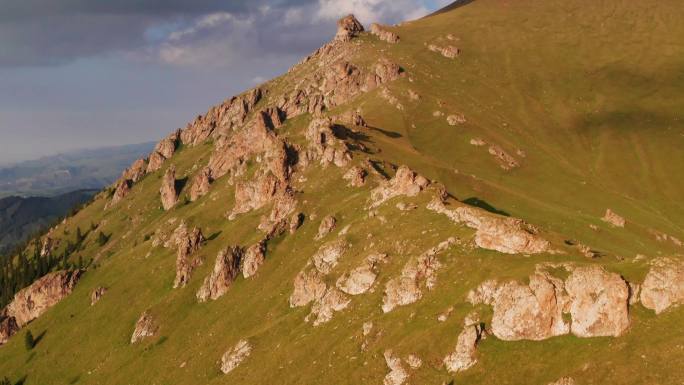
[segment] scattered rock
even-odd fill
[[[364,28],[362,24],[356,19],[354,15],[351,14],[341,19],[337,23],[337,32],[335,36],[335,40],[338,41],[347,42],[358,36],[360,33],[364,32]]]
[[[461,124],[465,124],[466,120],[465,116],[461,114],[457,114],[455,115],[449,115],[447,118],[447,123],[451,126],[455,126]]]
[[[175,177],[176,173],[175,166],[171,165],[167,170],[163,176],[160,191],[161,200],[162,204],[164,210],[167,211],[176,205],[178,200],[178,193],[175,186],[176,181]]]
[[[401,359],[397,357],[393,356],[393,352],[390,350],[386,350],[384,353],[384,357],[387,365],[390,371],[384,378],[383,385],[401,385],[408,379],[408,374],[402,365]]]
[[[82,274],[82,270],[75,270],[73,271],[59,271],[48,274],[37,280],[29,286],[17,292],[12,300],[5,309],[6,317],[10,317],[14,318],[19,329],[40,316],[46,311],[71,293]]]
[[[258,177],[253,180],[245,182],[237,182],[235,190],[235,204],[228,218],[233,220],[237,215],[261,208],[273,200],[279,190],[280,183],[273,174],[269,173]]]
[[[607,209],[603,218],[602,219],[603,221],[608,223],[616,227],[624,227],[626,222],[624,218],[614,212],[610,209]]]
[[[362,187],[365,183],[366,178],[368,174],[366,170],[361,167],[357,166],[353,166],[344,174],[343,178],[349,182],[350,186],[355,187]]]
[[[317,326],[324,323],[328,322],[332,319],[334,312],[340,311],[346,308],[350,304],[351,300],[342,294],[341,292],[334,288],[328,288],[321,299],[314,302],[312,306],[311,311],[306,320],[307,321],[312,317],[314,317],[313,326]]]
[[[451,46],[441,47],[434,44],[430,44],[428,47],[429,50],[435,52],[439,53],[444,57],[452,59],[457,57],[460,53],[460,49],[454,46]]]
[[[101,298],[107,291],[107,288],[100,286],[95,289],[91,294],[91,306],[94,306]]]
[[[417,355],[413,354],[409,354],[405,360],[405,362],[409,365],[411,369],[419,369],[422,365],[422,361]]]
[[[684,262],[670,258],[662,258],[655,260],[641,287],[640,299],[643,306],[654,311],[659,314],[671,307],[684,304]]]
[[[411,197],[415,196],[429,185],[429,181],[424,177],[417,174],[406,166],[402,165],[398,169],[394,177],[389,180],[384,182],[378,187],[371,191],[371,208],[377,207],[391,198],[402,195]]]
[[[470,140],[470,144],[476,146],[485,146],[486,144],[486,142],[480,138],[474,138]]]
[[[191,262],[190,257],[200,249],[205,239],[200,229],[195,228],[189,233],[186,226],[183,222],[175,233],[177,248],[176,273],[173,288],[183,287],[188,283],[192,272],[197,265],[202,262],[198,258]]]
[[[126,180],[119,180],[116,185],[111,201],[107,204],[106,208],[109,208],[115,205],[126,197],[130,193],[131,189],[131,185],[130,181]]]
[[[292,216],[289,221],[289,230],[291,234],[294,234],[299,227],[303,224],[305,217],[303,213],[297,213],[293,215]]]
[[[227,292],[235,279],[236,279],[240,271],[240,263],[243,253],[241,249],[237,247],[229,247],[221,250],[217,256],[211,275],[206,278],[196,295],[200,302],[204,302],[209,299],[216,300]]]
[[[464,371],[472,367],[477,363],[476,352],[476,348],[483,332],[480,325],[466,324],[458,337],[456,346],[454,351],[445,357],[443,361],[448,371],[454,373]]]
[[[128,180],[135,183],[141,179],[145,175],[147,166],[147,161],[144,159],[137,159],[129,168],[124,171],[122,175],[121,180]]]
[[[370,32],[381,40],[394,44],[399,42],[400,40],[399,36],[396,33],[386,30],[384,26],[376,23],[372,23],[370,27]]]
[[[188,195],[190,201],[195,201],[208,193],[210,189],[211,177],[211,171],[207,166],[198,172],[191,181],[189,190]]]
[[[230,372],[240,365],[251,353],[252,349],[251,345],[245,340],[240,340],[234,347],[224,353],[221,360],[221,366],[220,368],[223,373],[226,374]]]
[[[490,145],[488,152],[496,158],[499,162],[501,168],[505,170],[510,170],[519,167],[519,164],[515,158],[509,154],[498,145]]]
[[[244,278],[248,278],[255,275],[260,266],[264,263],[265,260],[266,242],[262,240],[262,241],[255,244],[248,248],[245,253],[242,271]]]
[[[318,271],[324,274],[329,274],[333,268],[337,265],[339,259],[344,252],[349,248],[349,244],[343,240],[336,240],[327,243],[320,247],[316,253],[312,256],[311,260]]]
[[[445,322],[454,310],[454,308],[455,307],[451,306],[444,311],[444,312],[438,315],[437,320],[440,322]]]
[[[362,265],[344,274],[337,280],[336,285],[340,290],[347,294],[353,295],[357,295],[365,293],[371,288],[377,277],[373,263],[365,262]]]
[[[151,315],[146,311],[141,316],[136,323],[134,331],[131,337],[131,345],[138,342],[145,338],[154,336],[158,328]]]
[[[575,381],[573,378],[569,377],[563,377],[546,385],[575,385]]]
[[[296,307],[305,306],[314,301],[321,299],[325,293],[326,289],[326,285],[323,281],[322,274],[315,270],[311,270],[307,272],[302,271],[297,275],[294,281],[294,290],[289,299],[290,307]]]
[[[324,217],[321,222],[319,226],[318,233],[315,238],[317,240],[321,239],[331,232],[335,228],[336,224],[336,218],[330,215]]]
[[[372,321],[368,321],[363,324],[362,329],[363,336],[368,336],[371,332],[373,328],[373,323]]]

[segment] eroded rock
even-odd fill
[[[477,363],[476,352],[476,348],[483,331],[479,324],[466,324],[458,337],[456,346],[453,352],[446,356],[443,361],[446,367],[447,371],[455,373],[467,370]]]
[[[294,290],[289,299],[290,307],[296,307],[305,306],[314,301],[321,299],[325,293],[326,289],[326,285],[323,281],[323,275],[316,270],[310,270],[308,271],[301,271],[296,277],[294,281]]]
[[[408,374],[403,367],[401,359],[393,354],[392,350],[386,350],[384,353],[384,357],[387,365],[390,371],[383,379],[383,385],[402,385],[408,378]]]
[[[198,172],[193,178],[190,184],[190,187],[188,191],[188,196],[191,201],[195,201],[208,193],[210,189],[211,177],[211,172],[209,168],[205,167]]]
[[[91,294],[91,306],[94,306],[101,298],[107,291],[107,288],[100,286],[95,289]]]
[[[316,269],[323,274],[329,274],[333,268],[337,265],[339,259],[345,251],[349,248],[349,244],[343,240],[336,240],[327,243],[320,247],[317,252],[313,255],[311,259]]]
[[[362,24],[356,19],[354,15],[351,14],[341,19],[337,23],[337,32],[335,36],[335,40],[345,42],[347,42],[358,36],[360,33],[364,32],[364,28]]]
[[[199,301],[203,302],[209,299],[216,300],[227,292],[234,281],[240,272],[240,264],[243,253],[242,249],[235,247],[227,247],[220,251],[217,257],[211,274],[204,280],[203,284],[198,291],[196,295]]]
[[[661,258],[654,261],[641,287],[640,299],[643,306],[654,311],[659,314],[671,307],[684,304],[684,262],[670,258]]]
[[[307,317],[307,321],[312,318],[315,317],[313,321],[313,327],[330,321],[335,313],[344,309],[350,304],[351,300],[335,288],[334,287],[327,289],[321,298],[313,303],[310,314]]]
[[[429,181],[424,177],[416,173],[407,167],[402,165],[397,170],[395,176],[391,179],[382,183],[380,186],[371,191],[372,208],[377,207],[391,198],[399,196],[407,196],[411,197],[415,196],[429,185]]]
[[[175,186],[176,182],[176,171],[175,166],[171,165],[166,171],[162,179],[162,183],[160,189],[160,195],[163,209],[167,211],[174,207],[178,201],[178,193]]]
[[[318,232],[315,238],[317,240],[321,239],[334,230],[337,222],[335,216],[328,215],[321,220],[319,227]]]
[[[0,317],[0,345],[7,343],[10,337],[17,333],[20,329],[16,321],[15,317]]]
[[[265,259],[266,246],[266,242],[262,240],[262,241],[257,243],[253,245],[247,249],[244,255],[243,265],[242,270],[244,278],[248,278],[256,274],[260,266],[264,263]]]
[[[136,323],[135,328],[130,340],[131,344],[137,343],[145,338],[154,336],[158,328],[151,314],[146,311],[141,316]]]
[[[399,36],[395,33],[385,29],[386,27],[376,23],[372,23],[370,27],[370,32],[381,40],[394,44],[399,42],[400,40]]]
[[[343,178],[348,181],[350,186],[355,187],[362,187],[365,183],[366,178],[368,174],[366,170],[361,167],[357,166],[353,166],[344,174]]]
[[[624,227],[626,222],[624,218],[614,212],[610,209],[607,209],[603,218],[602,219],[603,221],[608,223],[616,227]]]
[[[177,248],[176,273],[173,288],[184,287],[188,283],[193,270],[202,261],[198,259],[191,260],[191,256],[200,249],[205,239],[200,229],[196,228],[189,232],[183,222],[175,233]]]
[[[229,373],[237,367],[251,354],[252,348],[248,341],[244,340],[240,340],[234,347],[224,353],[221,360],[221,365],[220,370],[225,374]]]

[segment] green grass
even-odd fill
[[[225,383],[258,384],[380,383],[387,370],[381,353],[389,347],[402,356],[415,352],[425,361],[422,369],[411,372],[411,383],[543,384],[570,375],[580,384],[625,384],[682,383],[684,367],[676,364],[684,349],[681,327],[684,309],[674,309],[658,316],[638,305],[632,308],[630,330],[624,337],[584,339],[565,336],[538,342],[504,342],[490,336],[478,347],[478,365],[453,377],[440,362],[454,348],[465,315],[472,309],[465,301],[466,292],[488,278],[525,280],[537,263],[551,261],[589,262],[576,250],[563,244],[564,239],[575,239],[605,254],[595,261],[637,283],[645,276],[648,261],[632,262],[637,253],[649,258],[683,253],[681,247],[656,241],[652,229],[684,239],[684,181],[684,121],[680,120],[684,105],[684,30],[682,6],[676,1],[631,1],[479,0],[455,10],[395,27],[402,42],[392,46],[365,35],[353,62],[366,66],[382,55],[402,64],[408,75],[387,87],[406,108],[401,112],[390,106],[374,90],[329,113],[360,107],[370,128],[360,128],[371,154],[354,154],[357,161],[367,156],[384,164],[406,164],[444,185],[457,199],[484,202],[489,208],[521,218],[540,227],[563,255],[507,255],[472,248],[473,231],[423,209],[430,196],[392,199],[378,209],[386,224],[364,211],[377,178],[361,189],[346,187],[342,169],[310,167],[304,172],[306,182],[294,182],[300,209],[308,218],[298,232],[270,241],[266,261],[254,278],[237,280],[225,297],[199,305],[194,294],[211,270],[218,250],[229,245],[249,246],[263,237],[255,228],[269,206],[229,221],[224,217],[234,204],[234,189],[225,177],[215,182],[210,193],[195,202],[163,212],[157,192],[164,169],[145,177],[115,209],[105,211],[102,197],[72,218],[58,232],[100,224],[98,231],[114,235],[102,250],[97,246],[97,231],[88,236],[82,256],[95,261],[72,295],[28,326],[35,336],[44,335],[30,353],[23,346],[23,331],[0,349],[0,373],[28,384],[152,384]],[[321,244],[330,240],[346,225],[352,225],[346,237],[353,245],[328,279],[330,283],[375,250],[390,255],[372,292],[352,298],[352,305],[316,329],[303,321],[310,308],[288,308],[293,279]],[[383,314],[380,307],[385,283],[400,272],[405,262],[452,235],[463,241],[439,257],[442,264],[436,290],[426,291],[420,302]],[[198,254],[204,260],[185,289],[173,289],[175,251],[151,247],[149,236],[159,229],[171,232],[181,218],[213,237]],[[179,177],[191,177],[208,162],[212,144],[183,148],[173,159]],[[527,153],[518,169],[503,171],[485,149],[468,144],[474,136],[499,145],[513,155],[518,148]],[[226,350],[245,337],[255,347],[252,355],[229,375],[220,374],[217,362]],[[136,319],[148,308],[161,325],[157,335],[136,345],[128,344]],[[453,61],[426,50],[425,43],[447,44],[445,35],[453,33],[463,54]],[[278,132],[301,145],[308,115],[288,121]],[[319,220],[330,213],[339,220],[336,232],[314,242]],[[269,84],[272,99],[297,77],[311,70],[310,64]],[[628,219],[625,229],[613,228],[599,219],[608,207]],[[433,111],[465,114],[468,123],[453,127]],[[361,351],[363,322],[372,320],[375,325],[366,351]],[[96,306],[90,307],[89,293],[100,285],[110,289]],[[400,201],[416,203],[420,208],[405,214],[394,207]],[[437,322],[436,316],[452,305],[456,310],[445,323]],[[418,102],[408,99],[409,88],[422,96]]]

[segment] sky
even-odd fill
[[[394,23],[423,16],[446,5],[452,0],[269,0],[0,0],[0,164],[39,157],[76,149],[145,142],[159,139],[221,101],[282,73],[334,36],[336,19],[353,12],[366,26],[373,22]]]

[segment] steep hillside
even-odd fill
[[[19,197],[9,197],[0,199],[0,254],[4,254],[17,245],[26,240],[30,236],[51,225],[58,219],[66,215],[73,209],[89,200],[98,191],[92,190],[81,190],[48,198],[38,197],[23,198]]]
[[[400,26],[373,26],[368,33],[351,17],[339,21],[337,37],[282,76],[225,101],[161,141],[149,157],[135,162],[109,190],[98,195],[92,204],[49,232],[39,255],[64,255],[87,260],[86,272],[53,273],[18,294],[0,318],[0,338],[13,334],[0,349],[0,372],[25,384],[224,384],[442,384],[676,384],[684,381],[682,364],[684,304],[684,214],[683,197],[684,92],[684,9],[678,1],[477,0]],[[63,253],[78,228],[93,228],[73,254]],[[41,335],[34,349],[24,347],[24,334]]]

